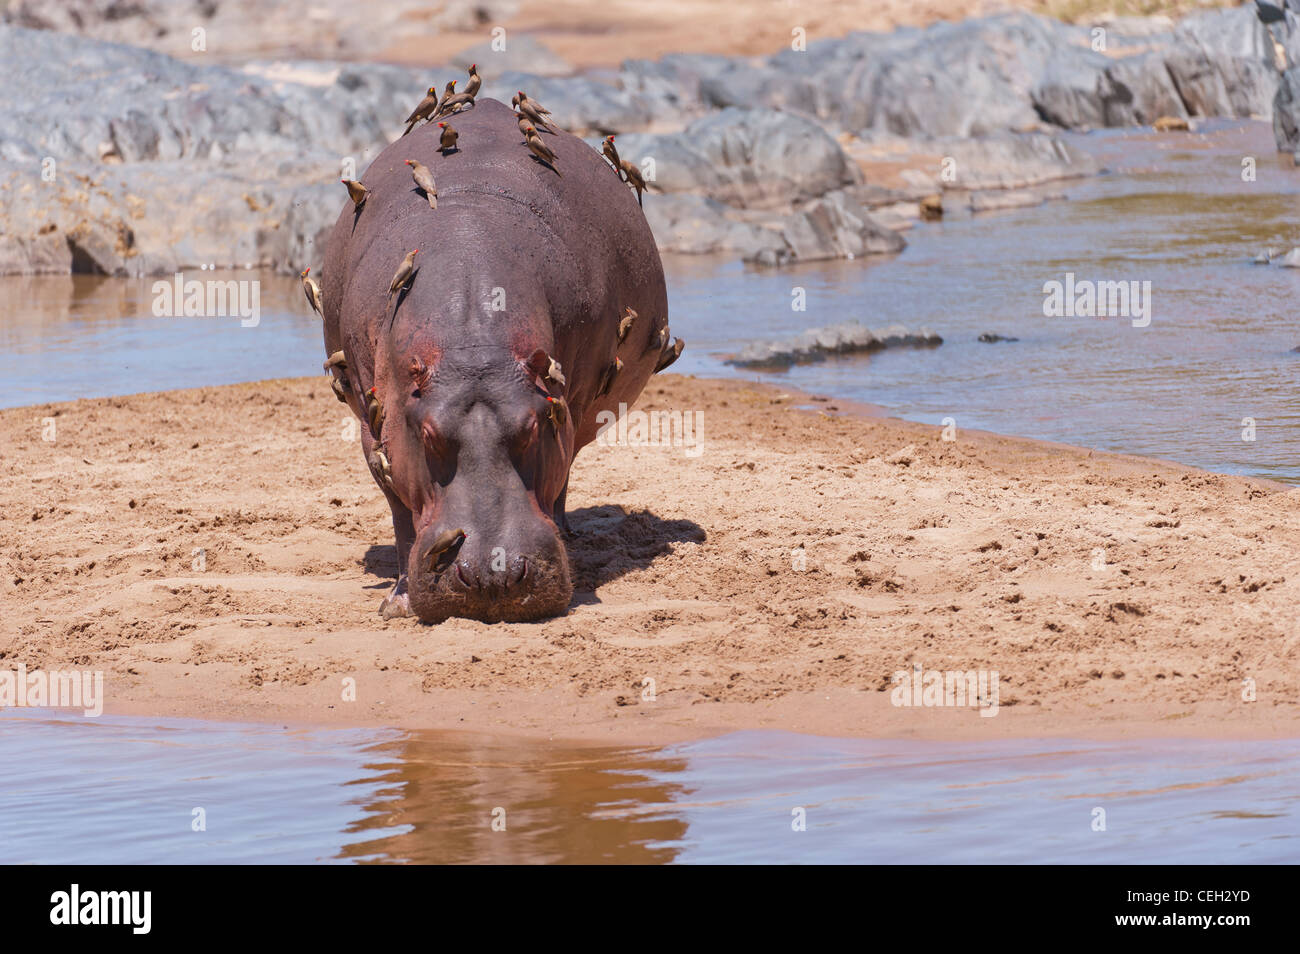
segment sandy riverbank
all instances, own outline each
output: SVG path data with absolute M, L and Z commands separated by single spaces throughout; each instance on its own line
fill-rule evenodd
M 767 727 L 848 736 L 1162 735 L 1300 735 L 1300 574 L 1295 491 L 1159 462 L 965 431 L 946 443 L 937 427 L 846 414 L 833 400 L 804 411 L 770 387 L 668 376 L 651 383 L 640 405 L 704 411 L 704 452 L 695 458 L 673 448 L 588 447 L 575 466 L 570 502 L 581 538 L 571 546 L 578 591 L 568 616 L 539 624 L 493 625 L 457 620 L 434 628 L 376 615 L 396 568 L 388 515 L 324 379 L 285 380 L 0 411 L 0 539 L 0 667 L 103 668 L 110 712 L 257 720 L 447 728 L 654 743 L 732 729 Z M 1002 678 L 998 716 L 982 719 L 975 710 L 898 708 L 890 705 L 890 675 L 916 662 L 928 669 L 996 669 Z M 357 702 L 342 701 L 343 679 L 356 678 Z M 804 547 L 806 570 L 792 570 L 792 548 Z M 1242 701 L 1244 678 L 1255 680 L 1257 701 Z M 54 441 L 42 441 L 42 419 L 53 417 Z M 642 700 L 644 678 L 654 679 L 655 701 Z

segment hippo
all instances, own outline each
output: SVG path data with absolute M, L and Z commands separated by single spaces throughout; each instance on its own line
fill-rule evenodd
M 593 148 L 564 131 L 541 133 L 555 155 L 554 166 L 540 160 L 526 145 L 511 109 L 490 98 L 450 117 L 459 132 L 459 150 L 442 155 L 439 127 L 425 124 L 388 146 L 360 177 L 369 192 L 360 207 L 348 201 L 328 236 L 323 281 L 325 352 L 331 357 L 336 392 L 359 418 L 363 454 L 392 511 L 399 579 L 379 607 L 385 617 L 414 615 L 427 624 L 458 616 L 491 622 L 532 620 L 565 614 L 572 598 L 565 506 L 571 465 L 577 452 L 597 436 L 597 416 L 633 404 L 654 372 L 672 358 L 663 267 L 653 237 L 633 193 Z M 415 184 L 407 158 L 425 164 L 436 180 L 436 210 Z M 406 285 L 389 294 L 398 266 L 416 249 L 415 268 Z

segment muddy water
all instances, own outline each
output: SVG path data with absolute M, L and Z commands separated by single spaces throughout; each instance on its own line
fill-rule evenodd
M 773 732 L 748 732 L 662 748 L 594 748 L 498 738 L 366 730 L 289 730 L 282 727 L 106 717 L 90 720 L 49 713 L 9 710 L 0 714 L 0 761 L 7 777 L 0 791 L 0 862 L 589 862 L 1097 862 L 1293 862 L 1300 854 L 1300 740 L 1259 742 L 1172 740 L 1116 743 L 1040 740 L 964 744 L 828 739 Z
M 738 374 L 722 361 L 753 339 L 779 338 L 851 318 L 876 326 L 930 327 L 946 339 L 942 348 L 835 359 L 783 373 L 745 375 L 882 406 L 906 418 L 1041 438 L 1171 459 L 1212 469 L 1300 482 L 1300 379 L 1299 270 L 1249 264 L 1260 249 L 1300 246 L 1300 172 L 1279 160 L 1266 122 L 1215 122 L 1204 137 L 1108 131 L 1074 138 L 1108 170 L 1103 176 L 1060 184 L 1067 200 L 1025 209 L 960 217 L 910 230 L 907 251 L 895 257 L 767 270 L 694 258 L 668 260 L 672 328 L 691 343 L 677 367 L 688 374 Z M 191 271 L 187 278 L 260 279 L 262 313 L 258 327 L 241 327 L 239 318 L 157 318 L 152 315 L 152 282 L 57 277 L 0 279 L 0 406 L 318 373 L 323 356 L 317 319 L 309 314 L 296 280 L 283 275 Z M 1088 280 L 1151 282 L 1152 323 L 1141 329 L 1124 319 L 1045 318 L 1043 285 L 1069 273 Z M 1256 158 L 1256 181 L 1242 181 L 1242 157 Z M 791 310 L 793 287 L 806 289 L 807 311 Z M 976 339 L 987 332 L 1020 340 L 987 345 Z M 1243 441 L 1243 417 L 1255 420 L 1255 440 Z

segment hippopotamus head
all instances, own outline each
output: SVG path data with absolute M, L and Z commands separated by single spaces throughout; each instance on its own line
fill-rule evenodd
M 390 464 L 395 492 L 412 511 L 415 535 L 406 563 L 410 609 L 425 622 L 439 622 L 453 615 L 491 622 L 529 620 L 564 614 L 573 595 L 567 556 L 556 521 L 572 460 L 573 432 L 559 383 L 546 377 L 551 363 L 545 349 L 499 344 L 407 347 L 385 360 L 383 444 Z

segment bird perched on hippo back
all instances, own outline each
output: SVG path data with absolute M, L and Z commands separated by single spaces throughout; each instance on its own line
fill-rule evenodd
M 511 109 L 485 98 L 456 119 L 466 145 L 444 157 L 437 126 L 421 126 L 382 153 L 363 174 L 370 191 L 363 216 L 346 203 L 330 235 L 324 269 L 325 353 L 345 352 L 348 404 L 361 419 L 362 453 L 392 511 L 400 577 L 380 608 L 385 615 L 413 614 L 430 623 L 456 615 L 491 621 L 535 619 L 565 613 L 573 595 L 565 539 L 569 471 L 575 454 L 597 436 L 598 415 L 633 404 L 663 356 L 668 301 L 659 254 L 648 226 L 630 191 L 587 144 L 562 130 L 545 137 L 563 177 L 524 146 Z M 403 160 L 418 155 L 437 179 L 438 211 L 432 214 Z M 386 303 L 398 264 L 416 247 L 433 258 Z
M 458 147 L 458 140 L 459 134 L 456 129 L 445 122 L 440 122 L 437 124 L 441 131 L 440 140 L 441 151 L 445 156 L 448 152 L 455 151 Z
M 420 122 L 428 119 L 438 107 L 439 99 L 435 87 L 429 87 L 424 97 L 407 118 L 407 124 L 403 136 L 407 135 Z

